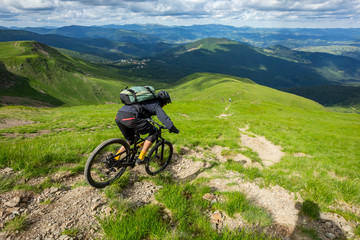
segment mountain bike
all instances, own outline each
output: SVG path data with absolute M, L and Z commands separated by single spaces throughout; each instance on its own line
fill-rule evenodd
M 92 186 L 96 188 L 104 188 L 123 175 L 127 167 L 135 167 L 136 156 L 138 155 L 144 143 L 145 139 L 141 137 L 139 133 L 135 132 L 135 137 L 134 144 L 129 146 L 128 142 L 120 138 L 115 138 L 105 141 L 96 147 L 89 157 L 85 166 L 84 174 L 87 182 Z M 173 145 L 162 137 L 162 131 L 167 128 L 151 119 L 147 119 L 150 123 L 154 125 L 156 129 L 156 133 L 157 137 L 154 145 L 150 150 L 146 162 L 144 163 L 147 174 L 151 175 L 155 175 L 164 170 L 170 162 L 173 152 Z M 119 149 L 123 149 L 121 153 Z

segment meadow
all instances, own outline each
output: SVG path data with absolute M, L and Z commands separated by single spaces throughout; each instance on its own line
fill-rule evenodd
M 262 179 L 263 187 L 278 185 L 291 192 L 299 194 L 304 200 L 314 202 L 322 212 L 336 212 L 349 221 L 360 223 L 360 218 L 343 206 L 360 208 L 360 114 L 333 112 L 314 102 L 294 95 L 282 92 L 256 84 L 250 80 L 217 74 L 197 73 L 183 79 L 175 85 L 167 88 L 174 101 L 164 109 L 180 130 L 180 134 L 168 134 L 164 136 L 175 145 L 175 150 L 178 154 L 181 147 L 196 148 L 211 148 L 215 146 L 229 147 L 229 151 L 223 154 L 243 153 L 254 161 L 258 161 L 257 153 L 242 149 L 239 129 L 248 126 L 250 132 L 265 137 L 274 144 L 282 146 L 285 155 L 280 162 L 267 168 L 259 169 L 245 168 L 231 162 L 217 163 L 214 167 L 222 165 L 228 170 L 240 172 L 247 181 Z M 36 186 L 30 186 L 19 180 L 45 176 L 58 171 L 70 171 L 81 175 L 88 156 L 97 145 L 110 138 L 122 137 L 113 119 L 121 105 L 115 104 L 48 108 L 37 108 L 18 106 L 0 108 L 0 123 L 10 118 L 25 121 L 32 124 L 0 129 L 0 168 L 10 167 L 21 173 L 14 178 L 0 180 L 0 192 L 23 189 L 34 191 L 40 191 L 49 186 L 49 182 Z M 101 221 L 102 227 L 108 239 L 121 239 L 131 235 L 136 239 L 240 239 L 269 239 L 263 233 L 242 231 L 238 232 L 227 230 L 220 234 L 213 230 L 204 212 L 210 206 L 201 197 L 210 190 L 204 182 L 175 182 L 165 173 L 153 178 L 143 177 L 164 187 L 155 195 L 160 205 L 151 204 L 137 209 L 130 208 L 129 204 L 118 199 L 117 195 L 128 182 L 127 172 L 118 182 L 104 190 L 113 206 L 118 209 L 118 213 Z M 257 218 L 252 224 L 271 221 L 263 210 L 254 207 L 247 201 L 245 196 L 228 193 L 226 205 L 214 207 L 232 214 L 253 211 Z M 161 217 L 164 206 L 172 212 L 174 221 L 170 224 Z M 296 158 L 294 153 L 303 153 L 306 157 Z M 218 118 L 219 114 L 226 114 L 227 118 Z M 233 99 L 230 105 L 228 98 Z

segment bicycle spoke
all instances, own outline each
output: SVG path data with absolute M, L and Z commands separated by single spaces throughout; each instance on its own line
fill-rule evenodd
M 149 156 L 149 161 L 146 165 L 145 167 L 148 174 L 153 175 L 154 175 L 165 169 L 165 168 L 168 164 L 170 161 L 172 155 L 173 149 L 171 143 L 167 141 L 163 142 L 165 143 L 160 142 L 150 151 Z
M 85 169 L 85 177 L 89 184 L 95 187 L 100 188 L 104 187 L 111 183 L 114 180 L 119 177 L 125 172 L 126 166 L 120 166 L 128 160 L 129 151 L 117 155 L 117 152 L 127 143 L 123 140 L 117 139 L 111 139 L 99 145 L 90 156 Z M 128 147 L 126 144 L 126 150 Z

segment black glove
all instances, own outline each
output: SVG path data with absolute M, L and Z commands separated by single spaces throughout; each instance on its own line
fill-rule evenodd
M 169 130 L 170 133 L 175 133 L 177 134 L 181 131 L 178 129 L 173 125 Z

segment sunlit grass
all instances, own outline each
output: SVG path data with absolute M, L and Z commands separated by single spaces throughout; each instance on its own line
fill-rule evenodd
M 254 161 L 260 161 L 256 153 L 242 147 L 239 128 L 250 127 L 247 131 L 266 138 L 273 143 L 282 147 L 285 154 L 281 161 L 270 167 L 260 170 L 256 168 L 245 168 L 240 164 L 230 160 L 225 163 L 215 163 L 222 166 L 223 171 L 228 170 L 240 172 L 248 182 L 260 178 L 265 185 L 278 185 L 291 192 L 296 192 L 319 207 L 320 211 L 325 211 L 341 202 L 360 207 L 360 147 L 360 118 L 359 114 L 330 112 L 318 104 L 302 98 L 265 88 L 245 80 L 241 82 L 221 75 L 199 74 L 193 83 L 190 79 L 185 79 L 183 85 L 175 86 L 169 90 L 174 102 L 163 108 L 180 130 L 180 135 L 165 133 L 163 137 L 175 144 L 177 152 L 183 146 L 209 148 L 218 145 L 230 149 L 223 153 L 230 159 L 234 153 L 242 153 Z M 29 125 L 0 129 L 0 168 L 12 167 L 19 176 L 0 180 L 0 191 L 8 191 L 16 189 L 29 189 L 37 191 L 55 184 L 46 180 L 40 187 L 34 188 L 18 182 L 23 178 L 30 178 L 49 175 L 54 172 L 64 169 L 63 165 L 71 164 L 65 170 L 81 173 L 87 158 L 96 146 L 107 139 L 122 136 L 115 123 L 114 118 L 121 105 L 94 105 L 43 109 L 23 107 L 0 107 L 0 119 L 13 119 L 34 121 Z M 203 212 L 210 206 L 201 196 L 209 190 L 204 186 L 207 180 L 199 181 L 197 185 L 173 183 L 169 176 L 161 175 L 152 179 L 163 186 L 157 196 L 158 201 L 172 211 L 176 227 L 174 231 L 164 227 L 167 223 L 162 220 L 162 209 L 157 206 L 151 206 L 136 210 L 128 210 L 125 214 L 135 221 L 155 221 L 155 226 L 141 232 L 140 236 L 147 238 L 183 239 L 185 235 L 189 238 L 198 236 L 217 239 L 227 236 L 233 240 L 237 235 L 229 232 L 219 235 L 212 230 L 208 219 Z M 103 226 L 110 238 L 123 231 L 137 227 L 130 223 L 123 229 L 111 230 L 112 226 L 127 220 L 118 215 L 103 221 Z M 112 185 L 105 190 L 107 197 L 112 200 L 128 183 L 129 179 L 125 173 L 120 179 L 118 185 Z M 226 211 L 238 212 L 237 201 L 231 202 L 241 197 L 229 195 L 228 207 L 220 207 Z M 358 221 L 357 216 L 332 208 L 351 221 Z M 255 218 L 249 214 L 249 221 L 264 221 L 255 214 Z M 139 210 L 149 220 L 140 220 Z M 304 153 L 304 157 L 295 157 L 294 153 Z M 234 99 L 231 104 L 220 99 Z M 219 114 L 227 114 L 227 117 L 219 118 Z M 10 137 L 6 134 L 18 134 L 14 137 Z M 188 224 L 196 219 L 196 224 Z M 153 219 L 150 214 L 156 214 Z M 258 208 L 255 213 L 261 212 Z

